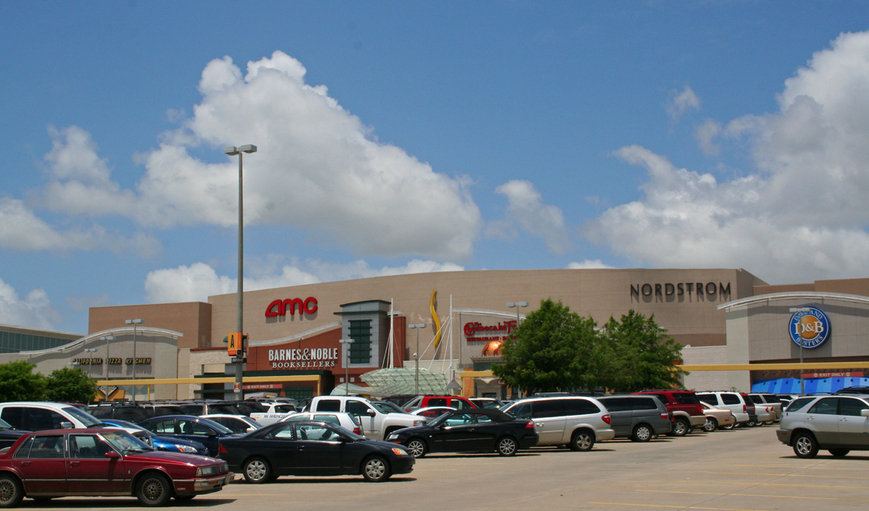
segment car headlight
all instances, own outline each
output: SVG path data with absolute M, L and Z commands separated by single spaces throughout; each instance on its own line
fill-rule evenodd
M 392 451 L 395 455 L 400 456 L 407 456 L 408 454 L 405 450 L 398 448 L 392 448 Z
M 197 452 L 196 448 L 192 446 L 184 445 L 176 445 L 177 449 L 181 452 L 185 453 L 189 453 L 196 454 Z
M 391 433 L 387 438 L 387 440 L 393 441 L 398 439 L 398 435 L 394 433 Z

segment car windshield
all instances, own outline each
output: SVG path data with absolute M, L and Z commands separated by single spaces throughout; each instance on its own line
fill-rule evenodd
M 371 403 L 377 410 L 383 413 L 407 413 L 396 405 L 390 402 L 386 401 L 376 401 Z
M 103 437 L 117 450 L 124 454 L 142 452 L 152 451 L 152 448 L 133 436 L 123 431 L 103 432 Z
M 86 427 L 90 427 L 102 425 L 101 421 L 90 414 L 72 406 L 63 407 L 63 411 L 74 417 L 82 423 Z

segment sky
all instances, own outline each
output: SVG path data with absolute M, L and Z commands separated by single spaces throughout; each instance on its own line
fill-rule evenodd
M 89 2 L 0 0 L 0 136 L 4 148 L 0 172 L 0 324 L 86 334 L 89 307 L 195 301 L 237 290 L 238 157 L 224 154 L 224 146 L 257 145 L 257 152 L 244 155 L 244 290 L 250 290 L 396 274 L 463 270 L 589 268 L 743 268 L 772 285 L 869 276 L 869 3 L 858 1 L 474 1 L 146 1 Z

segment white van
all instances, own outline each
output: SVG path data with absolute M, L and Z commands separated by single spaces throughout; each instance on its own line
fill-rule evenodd
M 562 396 L 558 397 L 544 397 L 523 399 L 513 403 L 502 411 L 519 419 L 532 419 L 539 437 L 537 445 L 568 445 L 572 450 L 581 451 L 590 450 L 596 441 L 611 440 L 616 436 L 611 426 L 611 416 L 604 405 L 596 399 L 590 397 L 574 396 Z

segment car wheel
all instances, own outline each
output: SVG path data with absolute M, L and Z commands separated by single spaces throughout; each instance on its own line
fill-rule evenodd
M 713 417 L 707 417 L 705 423 L 703 427 L 704 431 L 708 432 L 712 432 L 716 430 L 718 428 L 718 424 L 717 420 Z
M 793 449 L 796 455 L 801 458 L 812 458 L 816 456 L 819 450 L 819 447 L 816 440 L 810 433 L 803 432 L 797 434 L 793 441 Z
M 631 437 L 632 441 L 646 442 L 650 441 L 654 434 L 653 429 L 647 424 L 639 424 L 634 427 Z
M 136 489 L 136 496 L 141 503 L 147 506 L 165 506 L 172 496 L 172 488 L 167 478 L 159 473 L 153 472 L 145 475 L 139 480 Z
M 835 448 L 837 449 L 830 449 L 829 452 L 835 457 L 843 457 L 847 455 L 850 451 L 849 449 L 839 448 Z
M 518 449 L 517 441 L 513 438 L 508 436 L 502 438 L 498 441 L 497 450 L 499 455 L 506 456 L 511 456 L 515 455 Z
M 242 467 L 242 471 L 245 479 L 247 482 L 256 484 L 268 482 L 268 481 L 272 480 L 271 469 L 268 463 L 264 458 L 258 457 L 254 457 L 246 461 Z
M 749 419 L 749 421 L 745 424 L 749 427 L 753 427 L 757 426 L 757 421 L 754 419 Z
M 383 456 L 373 455 L 365 459 L 362 466 L 362 474 L 366 481 L 373 482 L 379 482 L 386 481 L 391 475 L 389 464 Z
M 675 436 L 684 436 L 688 433 L 691 428 L 690 424 L 686 418 L 682 417 L 678 417 L 674 420 L 671 433 Z
M 0 507 L 15 507 L 20 503 L 24 496 L 22 485 L 15 476 L 9 475 L 2 475 L 0 478 Z
M 426 453 L 426 443 L 421 439 L 415 438 L 408 441 L 406 445 L 409 454 L 411 454 L 415 458 L 419 458 L 423 457 Z
M 571 438 L 570 449 L 576 451 L 587 451 L 591 450 L 595 441 L 594 434 L 588 430 L 582 429 L 574 432 Z

